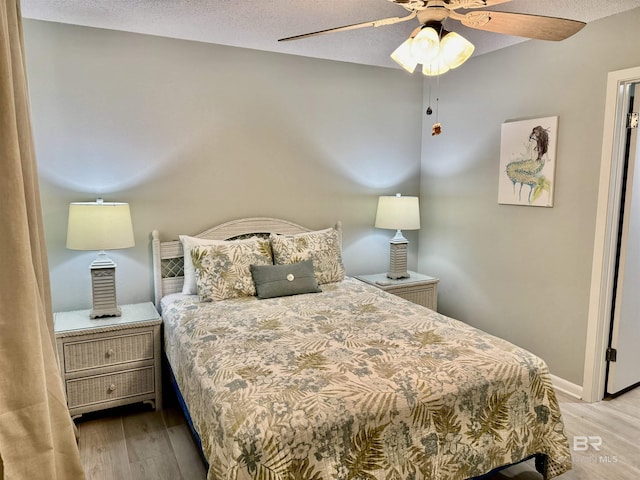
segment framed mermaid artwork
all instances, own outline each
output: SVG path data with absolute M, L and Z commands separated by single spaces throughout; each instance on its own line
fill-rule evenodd
M 558 116 L 502 123 L 501 131 L 500 163 L 498 197 L 498 204 L 552 207 L 555 183 L 556 149 Z

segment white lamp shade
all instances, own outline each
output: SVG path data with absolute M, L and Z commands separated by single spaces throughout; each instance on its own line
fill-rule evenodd
M 399 230 L 416 230 L 420 228 L 420 224 L 419 201 L 418 197 L 397 195 L 395 196 L 379 196 L 378 205 L 375 223 L 376 228 Z
M 67 236 L 67 248 L 75 250 L 109 250 L 133 247 L 135 244 L 131 219 L 129 203 L 98 202 L 84 202 L 70 203 Z

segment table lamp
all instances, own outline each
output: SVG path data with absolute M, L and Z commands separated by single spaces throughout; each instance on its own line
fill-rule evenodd
M 379 196 L 377 211 L 375 222 L 375 228 L 391 229 L 396 230 L 396 234 L 390 241 L 390 267 L 387 277 L 392 279 L 409 278 L 410 276 L 407 270 L 407 250 L 408 240 L 402 235 L 402 230 L 416 230 L 420 228 L 419 200 L 418 197 L 406 196 L 402 197 L 399 193 L 394 196 Z
M 116 264 L 107 255 L 105 250 L 129 248 L 135 245 L 129 205 L 128 203 L 105 202 L 100 198 L 93 202 L 78 202 L 70 203 L 66 247 L 73 250 L 94 250 L 101 251 L 90 267 L 92 282 L 92 291 L 93 307 L 90 313 L 90 318 L 121 316 L 121 312 L 116 300 L 115 273 Z

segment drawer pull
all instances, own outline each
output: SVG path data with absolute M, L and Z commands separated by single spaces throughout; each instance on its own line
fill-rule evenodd
M 108 388 L 109 393 L 110 392 L 114 392 L 116 390 L 116 386 L 115 384 L 111 384 Z
M 109 349 L 106 353 L 106 356 L 109 357 L 113 356 L 115 352 L 114 351 L 113 349 Z

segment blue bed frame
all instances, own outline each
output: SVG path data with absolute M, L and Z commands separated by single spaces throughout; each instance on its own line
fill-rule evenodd
M 163 360 L 164 364 L 163 366 L 164 372 L 167 372 L 170 384 L 176 396 L 179 406 L 182 411 L 193 438 L 198 448 L 198 452 L 208 470 L 209 465 L 203 451 L 201 439 L 193 424 L 191 417 L 183 396 L 176 381 L 174 374 L 166 356 L 163 351 Z

